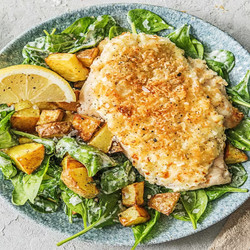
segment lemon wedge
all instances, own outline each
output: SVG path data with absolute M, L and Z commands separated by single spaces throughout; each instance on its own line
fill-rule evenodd
M 42 102 L 75 102 L 76 98 L 74 92 L 68 82 L 60 76 L 54 72 L 50 70 L 40 66 L 30 65 L 16 65 L 1 69 L 0 70 L 0 103 L 16 103 L 28 100 L 33 103 Z

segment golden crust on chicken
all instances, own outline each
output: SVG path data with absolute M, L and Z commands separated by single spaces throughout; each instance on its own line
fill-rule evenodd
M 224 131 L 226 127 L 232 127 L 239 123 L 241 114 L 228 101 L 225 89 L 226 82 L 214 72 L 208 69 L 204 61 L 197 59 L 186 58 L 183 51 L 167 38 L 152 35 L 124 33 L 108 42 L 105 46 L 101 54 L 92 64 L 90 74 L 82 89 L 80 97 L 81 107 L 78 112 L 85 114 L 99 116 L 105 120 L 110 130 L 121 144 L 125 153 L 142 175 L 150 182 L 170 188 L 176 191 L 195 189 L 230 182 L 231 178 L 223 159 L 223 154 L 226 137 Z

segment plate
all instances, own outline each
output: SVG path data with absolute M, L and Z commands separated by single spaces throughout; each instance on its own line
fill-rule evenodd
M 198 18 L 182 12 L 163 7 L 139 4 L 108 4 L 106 5 L 93 6 L 72 12 L 64 14 L 41 24 L 26 32 L 10 43 L 0 52 L 0 68 L 16 64 L 22 63 L 22 48 L 28 42 L 42 35 L 44 28 L 50 32 L 55 27 L 59 32 L 71 24 L 77 19 L 84 16 L 96 16 L 106 14 L 110 14 L 123 26 L 129 27 L 126 19 L 126 15 L 129 10 L 137 8 L 147 9 L 161 16 L 167 22 L 175 27 L 179 27 L 183 24 L 187 23 L 191 25 L 193 33 L 205 46 L 207 51 L 218 49 L 224 49 L 232 51 L 236 58 L 236 65 L 230 75 L 233 84 L 237 83 L 242 79 L 250 65 L 250 55 L 241 45 L 228 35 L 222 31 Z M 250 192 L 248 193 L 234 193 L 224 196 L 223 198 L 213 202 L 211 211 L 203 221 L 198 225 L 198 229 L 194 230 L 191 223 L 177 220 L 170 217 L 160 221 L 162 223 L 155 227 L 152 233 L 155 236 L 145 244 L 154 244 L 178 239 L 200 231 L 207 228 L 223 219 L 235 210 L 249 198 Z M 82 229 L 82 222 L 70 224 L 65 214 L 61 211 L 54 214 L 41 214 L 36 212 L 27 205 L 15 208 L 18 212 L 43 225 L 52 229 L 71 235 L 76 233 Z M 95 242 L 100 244 L 123 245 L 133 245 L 134 239 L 131 228 L 123 228 L 120 224 L 103 229 L 95 229 L 78 238 L 84 241 Z M 9 181 L 4 181 L 0 175 L 0 195 L 6 202 L 11 204 L 11 198 L 12 186 Z M 250 162 L 243 164 L 250 176 Z M 246 182 L 242 187 L 250 189 L 250 177 Z

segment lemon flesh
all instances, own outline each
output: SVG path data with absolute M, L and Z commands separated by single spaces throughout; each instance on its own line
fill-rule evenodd
M 75 102 L 76 98 L 74 92 L 68 82 L 60 76 L 54 72 L 50 70 L 40 66 L 30 65 L 16 65 L 1 69 L 0 70 L 0 103 L 19 103 L 17 102 L 28 100 L 33 103 L 42 102 Z

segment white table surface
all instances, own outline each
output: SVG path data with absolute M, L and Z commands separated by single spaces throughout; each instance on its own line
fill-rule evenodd
M 131 2 L 144 3 L 165 6 L 178 10 L 185 11 L 213 24 L 224 31 L 228 33 L 244 46 L 250 52 L 250 0 L 185 0 L 136 0 L 118 0 L 39 0 L 0 0 L 0 49 L 17 36 L 37 24 L 68 11 L 91 5 L 107 3 L 122 2 L 126 3 Z M 43 227 L 28 219 L 21 216 L 9 206 L 0 199 L 0 250 L 47 250 L 58 249 L 55 244 L 66 237 L 64 235 Z M 138 249 L 156 250 L 157 249 L 180 250 L 203 250 L 208 249 L 225 222 L 225 220 L 203 231 L 191 236 L 182 239 L 153 246 L 138 247 Z M 77 239 L 62 246 L 61 249 L 74 250 L 72 249 L 93 250 L 113 250 L 115 249 L 128 250 L 128 247 L 114 247 L 102 245 L 88 244 Z

